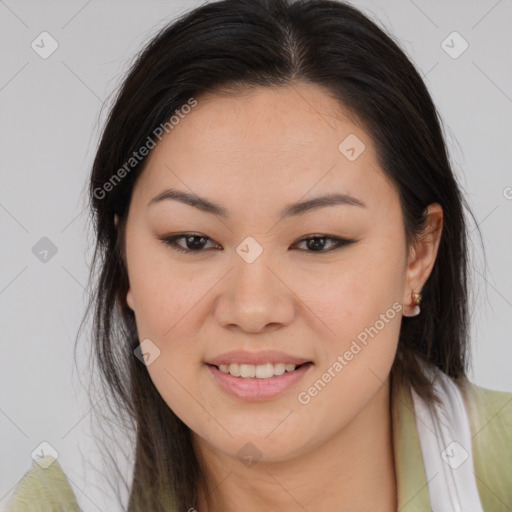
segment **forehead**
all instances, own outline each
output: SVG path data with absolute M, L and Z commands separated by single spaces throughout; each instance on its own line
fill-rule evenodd
M 139 189 L 147 200 L 161 192 L 164 187 L 179 186 L 199 195 L 211 196 L 213 190 L 220 203 L 233 204 L 236 194 L 241 202 L 244 198 L 263 203 L 299 199 L 310 192 L 314 195 L 334 191 L 363 195 L 367 198 L 382 196 L 391 185 L 378 165 L 373 141 L 358 121 L 335 99 L 323 87 L 307 84 L 290 86 L 259 87 L 238 92 L 213 92 L 197 97 L 197 105 L 170 130 L 149 154 L 141 177 Z

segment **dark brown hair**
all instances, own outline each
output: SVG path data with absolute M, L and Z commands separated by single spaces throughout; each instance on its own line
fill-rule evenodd
M 129 511 L 165 510 L 164 499 L 172 496 L 180 512 L 196 506 L 196 486 L 207 481 L 192 446 L 189 428 L 169 409 L 152 382 L 145 366 L 133 353 L 139 344 L 134 314 L 126 303 L 128 280 L 124 257 L 124 228 L 134 183 L 144 167 L 145 158 L 127 168 L 126 163 L 150 137 L 192 98 L 200 99 L 201 94 L 223 87 L 241 91 L 254 86 L 271 87 L 304 83 L 318 84 L 328 91 L 362 124 L 376 146 L 379 164 L 399 191 L 407 243 L 412 243 L 425 225 L 425 210 L 430 203 L 440 203 L 444 212 L 443 232 L 434 268 L 422 291 L 421 315 L 403 319 L 396 358 L 390 376 L 406 379 L 424 399 L 435 400 L 431 385 L 420 363 L 431 363 L 455 379 L 466 379 L 468 342 L 466 229 L 463 207 L 469 211 L 453 173 L 442 134 L 440 118 L 422 78 L 399 45 L 383 29 L 351 5 L 332 0 L 225 0 L 206 4 L 183 15 L 159 32 L 139 55 L 122 84 L 105 125 L 93 165 L 89 189 L 96 240 L 90 283 L 93 288 L 87 314 L 93 312 L 94 355 L 111 403 L 127 416 L 136 434 L 136 455 Z M 113 216 L 117 214 L 120 220 L 116 230 Z

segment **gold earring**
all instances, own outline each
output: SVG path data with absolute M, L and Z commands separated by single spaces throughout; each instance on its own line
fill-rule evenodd
M 417 316 L 420 312 L 420 308 L 419 304 L 420 304 L 422 298 L 422 294 L 420 293 L 413 292 L 411 296 L 412 296 L 412 300 L 415 305 L 412 311 L 408 314 L 404 314 L 404 316 L 411 317 Z
M 416 305 L 419 305 L 421 301 L 422 297 L 422 295 L 421 293 L 417 293 L 413 292 L 412 295 L 413 300 Z

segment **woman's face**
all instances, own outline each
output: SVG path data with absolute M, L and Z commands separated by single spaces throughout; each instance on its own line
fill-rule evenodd
M 197 98 L 198 104 L 151 150 L 145 167 L 134 188 L 126 225 L 126 256 L 130 287 L 126 300 L 135 313 L 138 332 L 152 381 L 169 407 L 194 432 L 194 438 L 214 452 L 241 458 L 247 456 L 269 461 L 287 460 L 326 442 L 352 420 L 368 404 L 387 380 L 395 354 L 402 314 L 411 310 L 411 291 L 419 291 L 424 279 L 406 246 L 399 196 L 379 167 L 374 147 L 367 133 L 346 118 L 337 102 L 316 86 L 302 85 L 293 87 L 259 88 L 231 97 L 211 94 Z M 196 207 L 175 199 L 154 199 L 170 189 L 203 198 L 223 209 Z M 315 198 L 339 193 L 339 201 L 314 203 Z M 167 245 L 164 239 L 180 234 L 184 236 Z M 337 248 L 336 238 L 351 240 Z

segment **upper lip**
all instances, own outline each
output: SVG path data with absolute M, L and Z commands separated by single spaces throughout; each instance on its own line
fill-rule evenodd
M 218 366 L 222 364 L 231 364 L 235 363 L 244 364 L 261 365 L 267 363 L 283 363 L 299 365 L 312 361 L 309 359 L 300 357 L 274 350 L 270 350 L 254 352 L 240 350 L 238 351 L 232 351 L 225 353 L 207 361 L 207 364 Z

